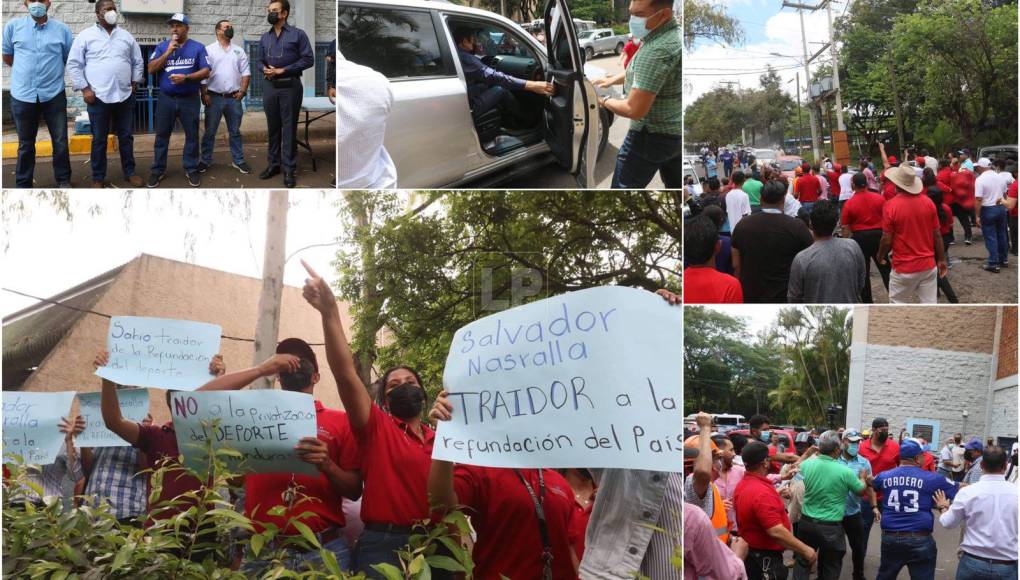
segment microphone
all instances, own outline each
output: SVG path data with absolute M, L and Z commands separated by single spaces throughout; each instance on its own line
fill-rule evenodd
M 179 35 L 175 33 L 172 36 L 172 40 L 176 42 L 179 40 Z M 171 54 L 172 57 L 176 56 L 177 49 L 174 49 Z

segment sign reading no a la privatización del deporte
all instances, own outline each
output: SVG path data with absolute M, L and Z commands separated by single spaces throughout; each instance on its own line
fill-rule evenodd
M 432 457 L 461 463 L 499 467 L 594 467 L 681 471 L 683 445 L 681 391 L 681 307 L 672 306 L 655 293 L 624 287 L 599 287 L 560 295 L 494 314 L 466 325 L 455 333 L 444 371 L 444 386 L 453 407 L 453 419 L 439 424 Z

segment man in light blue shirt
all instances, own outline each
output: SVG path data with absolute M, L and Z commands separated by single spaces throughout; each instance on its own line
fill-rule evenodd
M 867 547 L 868 537 L 861 512 L 862 503 L 860 494 L 849 492 L 846 501 L 845 514 L 842 524 L 852 552 L 853 580 L 864 580 L 864 563 Z M 859 447 L 862 437 L 857 430 L 851 428 L 844 432 L 842 438 L 842 452 L 837 461 L 848 467 L 858 476 L 863 471 L 869 475 L 873 475 L 870 461 L 859 454 Z M 865 492 L 870 501 L 872 511 L 877 513 L 879 509 L 876 502 L 876 496 L 874 488 L 869 486 Z
M 59 188 L 70 188 L 71 172 L 69 156 L 64 69 L 72 43 L 72 36 L 69 28 L 63 23 L 47 16 L 50 0 L 24 0 L 30 16 L 10 20 L 3 29 L 2 57 L 5 64 L 12 67 L 11 82 L 11 110 L 19 140 L 15 185 L 19 188 L 31 188 L 33 184 L 37 135 L 41 117 L 46 123 L 52 143 L 54 176 Z
M 91 157 L 92 189 L 105 187 L 107 167 L 107 136 L 111 131 L 117 135 L 124 178 L 135 188 L 144 185 L 141 177 L 136 174 L 133 150 L 133 122 L 135 99 L 134 88 L 143 78 L 143 62 L 139 45 L 130 33 L 117 26 L 118 14 L 114 0 L 99 0 L 95 5 L 97 24 L 81 31 L 73 42 L 67 64 L 67 71 L 74 90 L 81 91 L 87 107 L 92 133 Z

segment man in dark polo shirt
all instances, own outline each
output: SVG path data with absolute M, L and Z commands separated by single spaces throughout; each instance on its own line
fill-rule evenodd
M 791 265 L 795 256 L 812 244 L 813 239 L 811 233 L 803 221 L 783 214 L 786 191 L 786 186 L 780 181 L 774 180 L 769 182 L 762 188 L 761 201 L 762 211 L 743 218 L 733 230 L 731 238 L 732 248 L 731 253 L 735 275 L 742 283 L 744 303 L 786 303 L 787 299 Z
M 783 559 L 783 550 L 790 549 L 805 562 L 812 565 L 817 558 L 817 551 L 793 536 L 791 523 L 783 501 L 767 477 L 770 469 L 769 448 L 760 441 L 750 441 L 742 450 L 741 455 L 745 469 L 744 477 L 735 489 L 733 500 L 737 526 L 743 539 L 748 543 L 749 550 L 744 563 L 749 580 L 785 580 L 789 575 Z
M 296 187 L 297 149 L 297 129 L 303 98 L 302 72 L 314 65 L 314 55 L 307 34 L 303 31 L 286 23 L 290 13 L 290 0 L 274 0 L 267 7 L 267 21 L 273 27 L 260 37 L 260 61 L 266 81 L 263 85 L 263 105 L 267 120 L 269 143 L 267 155 L 268 167 L 259 175 L 260 179 L 266 180 L 280 173 L 282 164 L 285 187 Z

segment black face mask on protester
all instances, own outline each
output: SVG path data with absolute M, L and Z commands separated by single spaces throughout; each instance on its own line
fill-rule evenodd
M 233 27 L 228 27 L 223 30 L 224 37 L 228 39 L 228 40 L 233 38 L 234 36 L 234 31 Z
M 885 431 L 881 431 L 877 433 L 877 438 L 879 443 L 883 443 L 888 439 L 889 435 L 889 433 Z
M 267 20 L 270 25 L 275 25 L 280 19 L 280 14 L 276 12 L 270 12 L 267 16 Z
M 388 409 L 391 414 L 396 417 L 403 420 L 407 420 L 420 415 L 423 409 L 425 396 L 423 388 L 418 385 L 411 383 L 404 383 L 393 388 L 386 395 Z
M 306 390 L 311 384 L 312 376 L 315 372 L 314 367 L 311 362 L 305 359 L 301 359 L 299 370 L 293 373 L 280 373 L 279 376 L 281 385 L 283 390 L 295 392 Z

